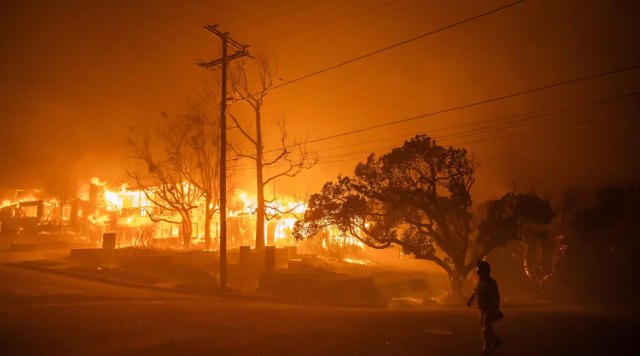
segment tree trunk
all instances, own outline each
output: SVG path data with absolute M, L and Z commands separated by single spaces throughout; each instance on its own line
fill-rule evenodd
M 525 274 L 526 274 L 530 282 L 533 292 L 536 297 L 543 297 L 543 289 L 542 282 L 545 276 L 541 264 L 542 262 L 540 254 L 542 253 L 540 241 L 530 241 L 526 243 L 523 243 L 524 249 L 523 261 Z
M 257 213 L 256 231 L 256 235 L 255 249 L 263 249 L 265 246 L 265 205 L 263 189 L 262 178 L 262 166 L 263 165 L 259 164 L 260 168 L 258 168 L 257 180 L 258 184 L 257 201 L 257 208 L 256 215 Z
M 204 236 L 205 234 L 205 250 L 210 250 L 211 248 L 211 227 L 212 217 L 207 210 L 205 217 Z
M 183 249 L 185 250 L 189 250 L 190 248 L 191 239 L 192 231 L 192 227 L 191 220 L 189 219 L 183 219 L 182 223 L 182 227 Z
M 205 209 L 204 233 L 205 243 L 205 250 L 210 250 L 211 248 L 211 225 L 213 214 L 213 208 L 211 207 L 212 201 L 211 203 L 211 198 L 207 198 L 209 199 L 205 199 L 206 206 Z
M 263 167 L 263 149 L 261 131 L 261 119 L 259 109 L 256 112 L 256 163 L 257 175 L 256 179 L 257 189 L 257 209 L 256 238 L 255 249 L 264 249 L 265 245 L 265 211 Z
M 446 297 L 447 300 L 452 303 L 457 303 L 464 302 L 463 288 L 463 284 L 466 279 L 466 276 L 459 272 L 453 269 L 449 276 L 450 280 L 451 288 L 449 292 Z

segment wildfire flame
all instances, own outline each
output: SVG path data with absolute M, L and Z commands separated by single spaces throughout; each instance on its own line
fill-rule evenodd
M 52 209 L 59 209 L 56 200 L 44 201 L 39 198 L 40 191 L 34 190 L 16 192 L 16 198 L 2 200 L 2 208 L 10 207 L 18 211 L 21 202 L 41 201 L 46 216 L 41 216 L 37 206 L 28 206 L 20 213 L 22 217 L 39 217 L 40 224 L 61 223 L 69 223 L 72 211 L 76 218 L 84 219 L 90 227 L 88 238 L 100 241 L 103 232 L 116 232 L 124 237 L 118 241 L 118 247 L 130 246 L 138 243 L 143 235 L 153 240 L 161 240 L 174 239 L 165 247 L 182 247 L 181 217 L 177 212 L 166 209 L 154 215 L 154 188 L 144 191 L 140 189 L 133 189 L 126 184 L 114 187 L 94 176 L 90 183 L 81 188 L 75 201 L 66 205 L 62 212 L 58 211 L 62 221 L 57 221 L 52 218 L 54 214 Z M 292 236 L 296 221 L 303 215 L 307 208 L 305 203 L 294 198 L 286 197 L 266 204 L 266 214 L 268 218 L 263 228 L 268 241 L 279 247 L 302 244 Z M 227 238 L 230 247 L 251 244 L 256 232 L 257 197 L 237 188 L 228 203 L 226 214 L 228 215 Z M 325 250 L 333 247 L 354 246 L 364 246 L 357 238 L 345 236 L 335 228 L 329 227 L 314 241 L 308 243 Z M 204 245 L 205 217 L 205 204 L 203 198 L 190 213 L 192 224 L 191 245 Z M 219 210 L 217 206 L 210 231 L 215 246 L 219 233 Z M 355 260 L 346 260 L 351 263 L 366 264 L 369 261 Z M 184 182 L 183 189 L 195 189 Z M 152 220 L 150 214 L 162 219 Z

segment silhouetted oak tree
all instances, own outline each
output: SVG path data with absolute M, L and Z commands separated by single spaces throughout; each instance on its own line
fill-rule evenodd
M 485 257 L 496 245 L 488 243 L 476 254 L 470 253 L 469 245 L 471 232 L 472 204 L 470 190 L 475 181 L 474 174 L 478 166 L 474 159 L 463 149 L 439 146 L 429 137 L 421 134 L 379 158 L 372 154 L 365 163 L 358 163 L 353 177 L 339 177 L 337 182 L 325 183 L 321 193 L 312 196 L 303 220 L 297 222 L 294 234 L 298 239 L 315 236 L 323 228 L 330 225 L 336 226 L 344 233 L 359 239 L 368 246 L 380 249 L 387 248 L 394 244 L 401 246 L 405 254 L 413 254 L 416 258 L 432 261 L 446 271 L 451 281 L 451 296 L 458 301 L 462 296 L 462 283 L 476 264 L 476 260 Z

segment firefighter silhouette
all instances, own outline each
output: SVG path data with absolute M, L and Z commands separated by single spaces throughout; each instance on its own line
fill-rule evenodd
M 478 279 L 474 291 L 467 304 L 470 308 L 472 302 L 477 298 L 478 308 L 481 312 L 481 316 L 480 323 L 482 327 L 483 347 L 483 355 L 488 355 L 503 344 L 503 341 L 497 336 L 493 330 L 493 323 L 502 319 L 503 315 L 499 309 L 500 298 L 497 283 L 490 275 L 491 269 L 489 263 L 485 261 L 478 261 L 477 268 Z

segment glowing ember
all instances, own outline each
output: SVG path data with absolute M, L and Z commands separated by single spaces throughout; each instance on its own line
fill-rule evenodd
M 354 264 L 365 265 L 371 265 L 372 263 L 370 261 L 362 259 L 362 260 L 346 258 L 343 261 Z

